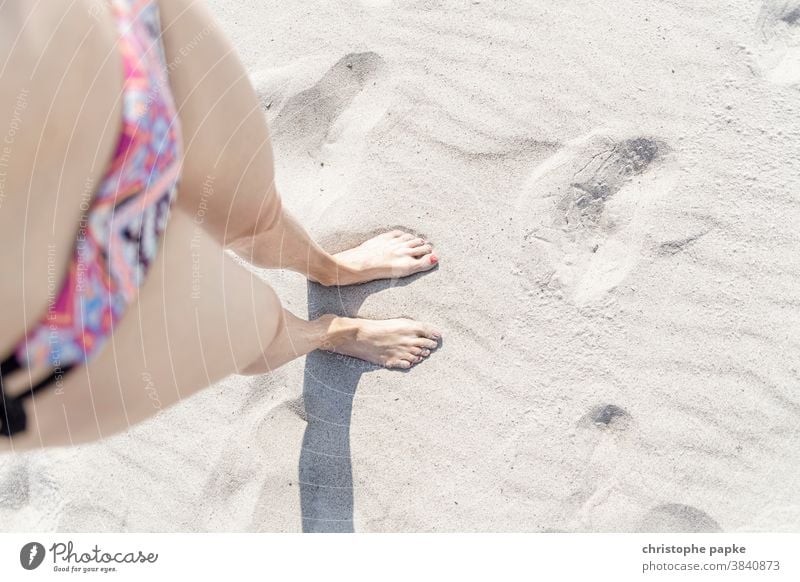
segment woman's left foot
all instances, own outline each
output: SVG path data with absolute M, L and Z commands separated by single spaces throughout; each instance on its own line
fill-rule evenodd
M 391 279 L 404 277 L 434 268 L 438 263 L 438 259 L 430 243 L 414 235 L 398 230 L 394 230 L 376 236 L 353 248 L 333 255 L 339 266 L 331 285 L 351 285 L 381 279 Z
M 408 369 L 428 358 L 437 347 L 443 334 L 430 325 L 403 318 L 384 320 L 373 320 L 326 315 L 317 320 L 324 327 L 324 336 L 320 348 L 331 352 L 343 354 L 389 368 Z

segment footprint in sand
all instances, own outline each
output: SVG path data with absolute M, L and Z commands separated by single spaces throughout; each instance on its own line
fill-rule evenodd
M 0 472 L 0 523 L 4 524 L 4 531 L 24 531 L 30 529 L 30 523 L 36 523 L 45 528 L 52 529 L 60 518 L 63 505 L 63 496 L 57 481 L 52 478 L 41 462 L 18 456 L 17 458 L 9 459 Z
M 603 132 L 594 132 L 568 143 L 534 170 L 517 202 L 517 216 L 521 222 L 519 245 L 518 271 L 533 285 L 566 297 L 579 305 L 598 299 L 621 282 L 641 258 L 645 235 L 657 210 L 656 202 L 672 188 L 676 175 L 670 149 L 663 141 L 648 136 L 617 136 Z
M 657 506 L 650 510 L 645 516 L 636 530 L 642 533 L 715 533 L 722 532 L 720 525 L 705 512 L 692 506 L 674 503 L 670 503 Z
M 584 427 L 593 427 L 600 430 L 609 430 L 619 432 L 623 431 L 629 428 L 632 422 L 631 416 L 625 409 L 613 404 L 601 404 L 592 408 L 587 414 L 583 416 L 579 422 L 579 426 Z
M 265 402 L 247 408 L 248 412 L 237 416 L 241 430 L 227 439 L 203 487 L 203 492 L 197 510 L 202 528 L 211 531 L 225 531 L 236 529 L 242 531 L 260 531 L 267 526 L 273 531 L 295 531 L 300 525 L 301 512 L 297 476 L 297 456 L 285 452 L 297 449 L 307 424 L 304 420 L 305 407 L 301 399 L 294 397 L 272 406 Z M 252 449 L 242 455 L 244 448 Z M 280 426 L 277 436 L 273 432 Z
M 758 21 L 758 31 L 762 47 L 759 62 L 760 67 L 767 79 L 775 84 L 792 85 L 800 83 L 800 0 L 766 0 L 762 6 Z
M 264 82 L 254 81 L 259 89 L 260 100 L 271 117 L 271 131 L 275 139 L 286 149 L 293 150 L 297 153 L 307 153 L 315 157 L 325 145 L 337 141 L 344 133 L 360 126 L 367 130 L 383 115 L 384 109 L 379 93 L 378 83 L 385 67 L 385 60 L 375 52 L 349 53 L 334 64 L 312 86 L 295 92 L 297 83 L 289 81 L 281 82 L 278 78 Z M 286 71 L 283 76 L 290 76 L 292 71 Z M 351 106 L 358 111 L 349 112 Z
M 6 470 L 0 479 L 0 508 L 5 509 L 18 510 L 23 507 L 29 502 L 30 494 L 30 479 L 28 465 L 22 461 L 11 465 L 10 469 Z
M 579 454 L 569 486 L 565 489 L 564 508 L 566 512 L 566 524 L 571 531 L 590 531 L 597 528 L 608 529 L 607 521 L 608 507 L 615 507 L 620 501 L 620 491 L 624 491 L 627 478 L 634 469 L 634 453 L 638 440 L 638 427 L 633 415 L 623 407 L 612 403 L 598 403 L 577 420 L 575 427 L 568 435 L 573 445 L 573 450 Z

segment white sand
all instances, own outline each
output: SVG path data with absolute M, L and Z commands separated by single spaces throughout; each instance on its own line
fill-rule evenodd
M 405 315 L 437 324 L 445 333 L 444 345 L 430 360 L 407 373 L 378 370 L 320 353 L 294 362 L 269 378 L 232 378 L 120 437 L 77 449 L 3 458 L 0 470 L 0 522 L 3 530 L 132 531 L 454 531 L 800 531 L 800 51 L 800 1 L 722 2 L 621 0 L 360 2 L 215 0 L 212 7 L 241 53 L 273 127 L 280 186 L 287 202 L 322 240 L 338 251 L 373 231 L 398 225 L 422 233 L 437 245 L 442 268 L 413 280 L 326 291 L 288 273 L 269 273 L 286 305 L 302 316 L 332 310 L 376 318 Z

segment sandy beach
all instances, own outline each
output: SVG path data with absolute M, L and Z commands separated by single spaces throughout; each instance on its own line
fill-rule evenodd
M 435 356 L 407 372 L 380 369 L 349 358 L 316 351 L 265 377 L 231 377 L 121 435 L 77 448 L 4 456 L 0 461 L 0 519 L 3 531 L 252 531 L 799 532 L 800 521 L 800 1 L 579 0 L 569 3 L 543 1 L 275 1 L 213 0 L 209 6 L 241 55 L 272 130 L 279 188 L 286 203 L 328 250 L 343 250 L 382 230 L 400 226 L 435 242 L 440 266 L 410 279 L 326 289 L 289 272 L 263 272 L 289 310 L 306 318 L 329 312 L 372 318 L 406 316 L 438 325 L 445 338 Z

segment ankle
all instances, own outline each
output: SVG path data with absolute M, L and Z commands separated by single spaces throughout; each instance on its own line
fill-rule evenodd
M 355 319 L 327 314 L 322 316 L 317 320 L 325 329 L 322 338 L 320 349 L 328 351 L 334 351 L 343 344 L 355 340 L 358 331 L 358 327 Z
M 361 270 L 345 264 L 338 259 L 335 255 L 329 255 L 328 259 L 325 264 L 318 267 L 314 271 L 309 273 L 309 278 L 326 287 L 345 285 L 351 284 L 354 281 L 358 280 L 361 274 Z

